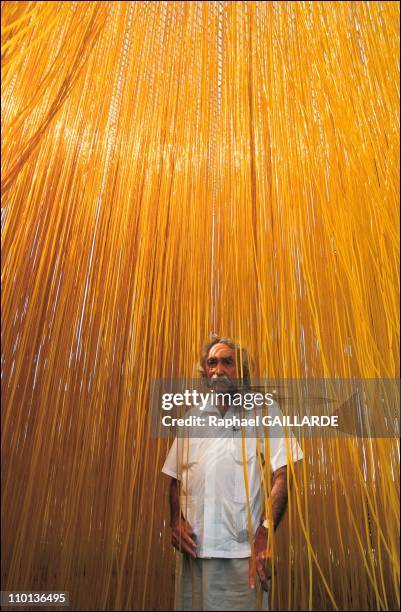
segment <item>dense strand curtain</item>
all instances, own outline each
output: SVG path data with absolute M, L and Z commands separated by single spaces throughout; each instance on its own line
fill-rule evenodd
M 170 542 L 167 480 L 159 473 L 171 441 L 150 435 L 149 381 L 195 375 L 202 343 L 212 332 L 233 338 L 251 353 L 255 378 L 399 378 L 399 3 L 391 2 L 44 2 L 2 2 L 2 375 L 2 590 L 69 590 L 71 610 L 160 610 L 172 607 L 175 553 Z M 271 604 L 276 610 L 391 610 L 399 607 L 399 443 L 394 437 L 351 437 L 304 440 L 304 462 L 292 467 L 294 479 L 287 512 L 275 536 L 276 575 Z

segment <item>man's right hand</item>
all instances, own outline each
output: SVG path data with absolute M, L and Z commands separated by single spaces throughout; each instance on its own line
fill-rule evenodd
M 175 548 L 181 552 L 187 553 L 194 558 L 196 558 L 196 537 L 190 524 L 183 518 L 177 520 L 171 525 L 172 533 L 172 543 Z

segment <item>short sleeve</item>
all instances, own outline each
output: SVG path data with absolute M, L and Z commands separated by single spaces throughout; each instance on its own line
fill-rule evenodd
M 181 478 L 181 461 L 180 463 L 181 455 L 180 448 L 178 448 L 182 445 L 178 443 L 178 440 L 176 436 L 170 449 L 162 469 L 162 472 L 171 477 L 180 480 Z
M 294 463 L 301 460 L 303 456 L 302 448 L 294 436 L 289 429 L 285 429 L 282 425 L 274 425 L 270 431 L 270 460 L 271 470 L 274 471 L 292 461 Z M 283 415 L 276 401 L 268 412 L 273 419 L 278 416 L 282 423 Z

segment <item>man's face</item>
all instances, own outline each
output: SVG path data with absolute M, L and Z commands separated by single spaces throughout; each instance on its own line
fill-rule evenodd
M 236 385 L 234 380 L 238 378 L 235 350 L 225 344 L 219 343 L 214 345 L 213 345 L 209 352 L 206 362 L 206 376 L 209 382 L 213 384 L 213 388 L 220 392 L 226 391 Z

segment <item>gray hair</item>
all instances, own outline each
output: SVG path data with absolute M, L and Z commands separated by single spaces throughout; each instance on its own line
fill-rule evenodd
M 203 345 L 201 350 L 200 365 L 198 369 L 202 377 L 206 377 L 206 362 L 211 348 L 217 344 L 224 344 L 235 350 L 236 354 L 236 362 L 239 371 L 242 357 L 242 374 L 243 372 L 242 382 L 244 386 L 250 385 L 251 378 L 250 377 L 250 359 L 245 348 L 241 348 L 235 341 L 227 337 L 221 337 L 215 334 L 211 334 L 209 340 Z

